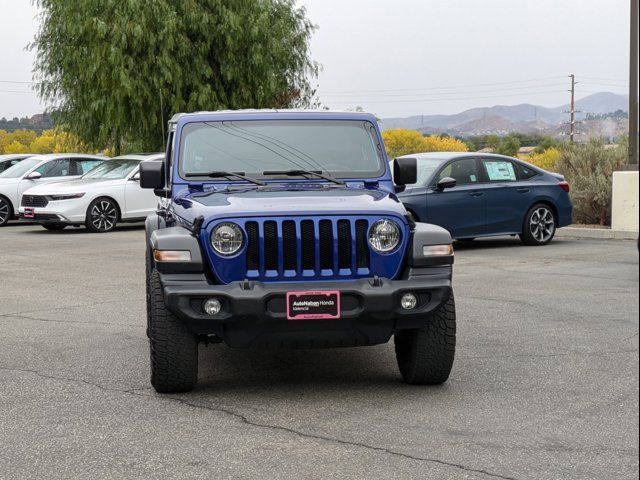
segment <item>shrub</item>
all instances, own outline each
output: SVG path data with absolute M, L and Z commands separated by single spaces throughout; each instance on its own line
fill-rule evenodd
M 540 153 L 534 153 L 523 159 L 531 164 L 548 171 L 555 171 L 558 162 L 560 158 L 561 154 L 560 150 L 556 148 L 549 148 Z
M 382 131 L 382 135 L 388 157 L 392 159 L 403 155 L 422 152 L 443 151 L 468 151 L 467 145 L 461 141 L 451 137 L 442 137 L 435 135 L 425 137 L 418 131 L 406 129 L 397 129 Z
M 606 149 L 602 140 L 593 140 L 584 145 L 568 144 L 561 149 L 560 157 L 556 166 L 558 172 L 564 175 L 571 186 L 571 194 L 574 205 L 574 220 L 579 223 L 610 225 L 611 210 L 612 182 L 613 172 L 618 169 L 627 162 L 627 150 L 625 144 L 611 149 Z

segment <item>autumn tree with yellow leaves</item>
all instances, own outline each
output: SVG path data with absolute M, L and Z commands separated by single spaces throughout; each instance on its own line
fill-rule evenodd
M 382 134 L 388 157 L 391 159 L 408 154 L 424 152 L 445 151 L 451 151 L 464 152 L 468 151 L 468 146 L 463 142 L 454 138 L 435 135 L 424 136 L 418 131 L 406 129 L 396 129 L 392 130 L 386 130 Z

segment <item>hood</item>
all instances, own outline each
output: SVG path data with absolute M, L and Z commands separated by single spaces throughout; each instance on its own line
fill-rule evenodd
M 190 222 L 199 215 L 205 216 L 206 222 L 219 218 L 238 217 L 257 217 L 287 215 L 296 216 L 335 215 L 394 215 L 403 218 L 405 209 L 395 195 L 383 191 L 358 188 L 341 187 L 335 188 L 311 189 L 307 188 L 293 189 L 253 189 L 234 191 L 210 191 L 189 193 L 175 200 L 174 207 L 176 214 Z
M 114 186 L 113 185 L 121 184 L 126 180 L 120 179 L 115 180 L 111 179 L 77 179 L 68 181 L 49 183 L 32 187 L 28 191 L 30 195 L 44 195 L 64 193 L 81 193 L 90 188 Z

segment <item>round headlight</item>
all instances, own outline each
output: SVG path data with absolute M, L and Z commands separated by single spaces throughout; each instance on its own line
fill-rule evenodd
M 368 241 L 373 250 L 379 253 L 389 253 L 397 247 L 400 241 L 400 232 L 396 223 L 387 219 L 377 221 L 370 227 Z
M 243 233 L 239 226 L 234 223 L 228 222 L 217 225 L 213 230 L 211 236 L 211 242 L 215 251 L 221 255 L 232 255 L 238 252 L 242 246 L 243 242 Z

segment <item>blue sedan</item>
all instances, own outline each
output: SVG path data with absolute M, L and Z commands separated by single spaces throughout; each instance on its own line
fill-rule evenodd
M 439 225 L 449 230 L 453 238 L 460 240 L 471 240 L 477 237 L 505 235 L 518 235 L 526 245 L 545 245 L 552 240 L 557 228 L 571 224 L 573 207 L 569 195 L 569 186 L 562 175 L 548 172 L 514 158 L 492 154 L 470 153 L 437 152 L 408 155 L 399 158 L 417 159 L 417 183 L 407 186 L 398 196 L 417 221 Z

